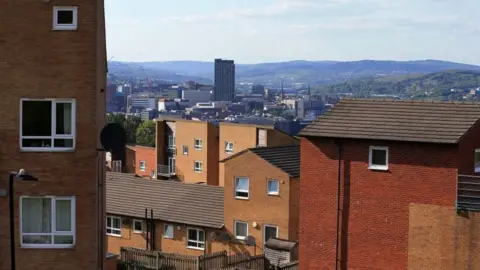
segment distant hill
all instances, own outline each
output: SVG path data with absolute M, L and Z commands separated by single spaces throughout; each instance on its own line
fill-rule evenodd
M 346 62 L 332 61 L 299 61 L 253 64 L 236 64 L 236 77 L 238 82 L 246 81 L 256 83 L 272 83 L 278 85 L 282 78 L 285 79 L 286 85 L 295 82 L 310 83 L 314 85 L 321 85 L 339 83 L 347 80 L 365 77 L 380 77 L 397 75 L 424 74 L 449 70 L 476 70 L 480 71 L 480 66 L 435 60 L 403 61 L 387 61 L 367 60 Z M 212 81 L 213 77 L 214 66 L 213 62 L 186 61 L 171 61 L 169 62 L 146 62 L 138 63 L 112 62 L 109 64 L 111 73 L 124 73 L 133 72 L 139 76 L 143 76 L 140 67 L 142 67 L 149 76 L 155 76 L 165 78 L 169 80 L 175 80 L 194 79 Z
M 323 86 L 319 87 L 319 91 L 325 93 L 351 93 L 357 96 L 371 96 L 372 94 L 383 95 L 397 95 L 403 97 L 418 99 L 430 98 L 435 99 L 461 100 L 468 89 L 480 87 L 480 71 L 464 70 L 447 70 L 449 71 L 438 72 L 422 75 L 393 76 L 389 77 L 373 78 L 366 78 L 351 80 L 338 84 Z M 459 91 L 450 91 L 454 89 Z

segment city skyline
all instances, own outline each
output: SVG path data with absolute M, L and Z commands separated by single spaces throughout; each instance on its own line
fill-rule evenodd
M 365 59 L 386 60 L 410 60 L 435 59 L 480 65 L 480 57 L 477 47 L 480 42 L 480 26 L 474 24 L 476 11 L 480 9 L 480 2 L 473 0 L 452 1 L 416 0 L 395 1 L 371 0 L 269 0 L 256 1 L 244 0 L 218 0 L 200 1 L 188 0 L 166 1 L 140 0 L 134 5 L 125 0 L 106 0 L 107 40 L 109 58 L 121 61 L 163 61 L 184 60 L 211 61 L 215 58 L 233 59 L 238 63 L 253 63 L 298 60 L 329 60 L 348 61 Z

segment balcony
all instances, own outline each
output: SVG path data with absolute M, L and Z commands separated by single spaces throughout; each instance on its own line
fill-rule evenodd
M 480 176 L 463 175 L 459 175 L 457 182 L 457 200 L 456 205 L 457 211 L 480 211 Z
M 159 164 L 157 168 L 157 175 L 159 176 L 166 177 L 170 177 L 175 175 L 176 173 L 175 174 L 176 169 L 175 166 L 163 165 Z

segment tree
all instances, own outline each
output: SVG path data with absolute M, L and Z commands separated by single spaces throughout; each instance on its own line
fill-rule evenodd
M 155 133 L 156 131 L 155 122 L 151 120 L 150 121 L 146 121 L 142 123 L 137 127 L 136 132 L 136 142 L 137 144 L 146 146 L 150 146 L 154 147 L 155 145 Z
M 136 131 L 139 126 L 141 123 L 141 119 L 137 117 L 125 117 L 125 115 L 121 114 L 108 114 L 107 117 L 107 121 L 110 123 L 117 123 L 121 125 L 125 130 L 128 144 L 135 144 L 136 142 Z

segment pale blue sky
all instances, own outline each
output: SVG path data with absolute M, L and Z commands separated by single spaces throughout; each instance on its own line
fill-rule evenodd
M 293 60 L 343 60 L 378 59 L 405 60 L 439 59 L 480 65 L 480 0 L 106 0 L 106 10 L 108 53 L 114 60 L 133 61 L 199 60 L 210 61 L 217 57 L 232 59 L 239 63 L 251 63 Z

